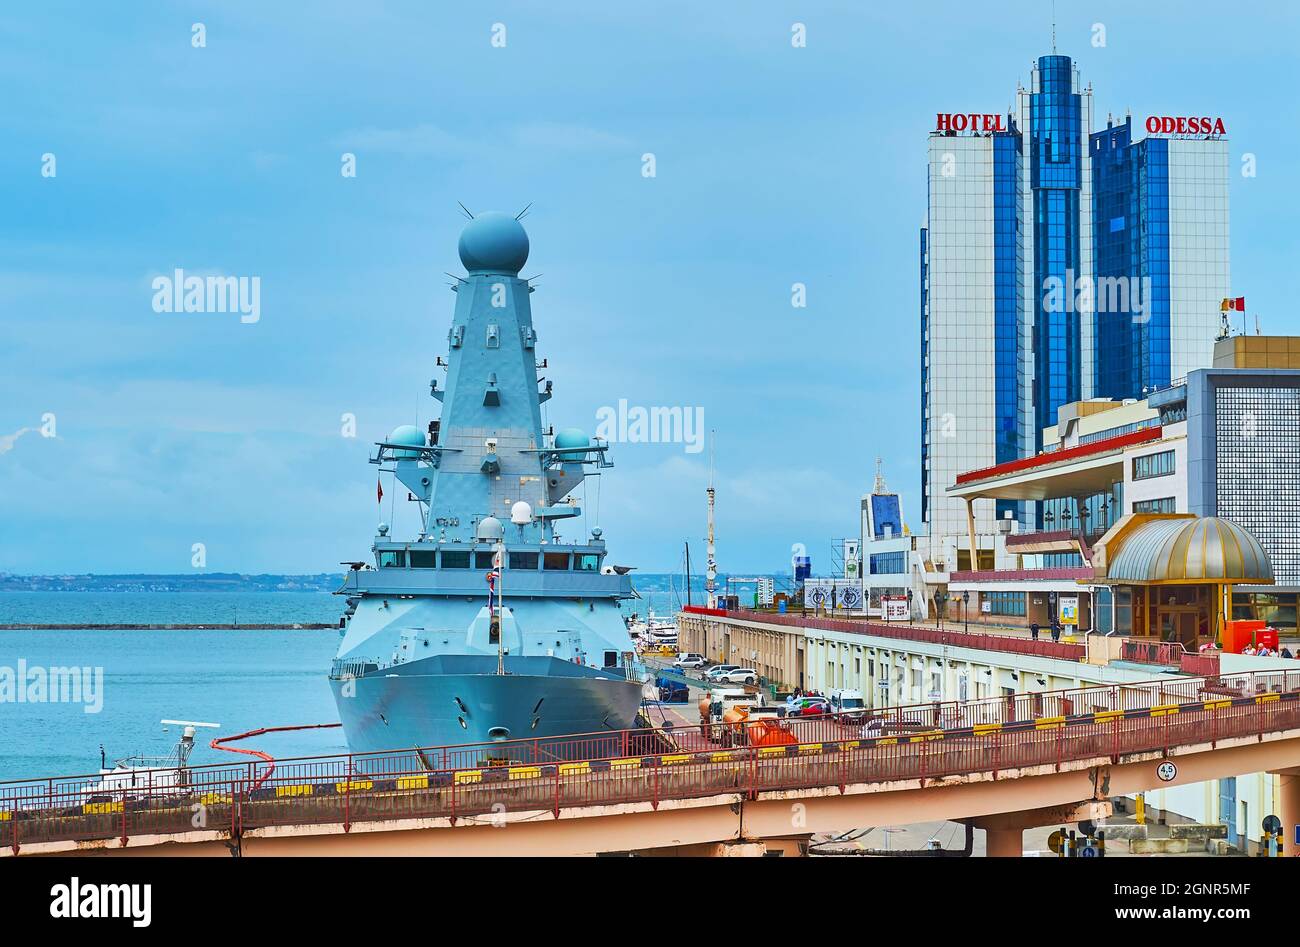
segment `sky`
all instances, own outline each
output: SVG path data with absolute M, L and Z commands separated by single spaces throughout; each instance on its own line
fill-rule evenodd
M 395 426 L 437 416 L 427 388 L 446 346 L 463 203 L 472 210 L 529 211 L 533 315 L 554 391 L 547 422 L 595 430 L 599 410 L 617 405 L 698 408 L 716 440 L 718 562 L 730 573 L 784 570 L 797 543 L 826 569 L 833 539 L 857 534 L 858 498 L 871 489 L 877 456 L 913 530 L 919 527 L 918 231 L 925 217 L 926 138 L 938 112 L 1006 112 L 1036 57 L 1051 52 L 1051 6 L 1043 2 L 897 4 L 758 0 L 634 3 L 234 2 L 10 3 L 0 13 L 0 442 L 0 572 L 189 572 L 199 543 L 209 571 L 308 573 L 365 556 L 379 520 L 370 450 Z M 1269 334 L 1300 333 L 1292 290 L 1300 152 L 1293 96 L 1300 15 L 1287 5 L 1060 1 L 1055 40 L 1094 89 L 1094 113 L 1223 116 L 1230 141 L 1231 283 Z M 615 443 L 587 524 L 602 527 L 614 560 L 651 572 L 677 569 L 685 540 L 702 563 L 710 453 L 685 444 Z M 155 312 L 153 280 L 174 272 L 259 278 L 259 314 Z M 806 307 L 791 305 L 793 283 L 806 286 Z M 804 24 L 806 46 L 791 44 L 793 25 Z M 1238 173 L 1245 154 L 1254 155 L 1255 176 Z M 355 177 L 342 174 L 344 154 L 355 155 Z

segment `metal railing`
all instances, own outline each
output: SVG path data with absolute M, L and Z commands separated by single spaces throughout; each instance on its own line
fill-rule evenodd
M 742 609 L 726 613 L 725 617 L 789 626 L 850 633 L 859 635 L 1030 655 L 1076 661 L 1085 658 L 1086 649 L 1080 644 L 1071 644 L 977 631 L 966 632 L 920 627 L 904 623 L 885 623 L 762 613 Z
M 499 743 L 279 761 L 268 779 L 257 764 L 191 768 L 183 785 L 143 784 L 134 788 L 87 794 L 84 777 L 0 783 L 0 838 L 15 852 L 40 842 L 107 840 L 209 831 L 233 840 L 248 830 L 278 825 L 353 824 L 364 821 L 446 818 L 452 821 L 488 813 L 549 811 L 558 816 L 562 808 L 738 794 L 750 799 L 765 791 L 919 779 L 1024 769 L 1079 761 L 1151 752 L 1300 728 L 1300 671 L 1272 671 L 1211 678 L 1183 678 L 996 697 L 967 702 L 943 702 L 786 721 L 787 740 L 769 745 L 749 745 L 747 724 L 715 724 L 676 733 L 676 745 L 663 744 L 663 734 L 648 730 L 578 735 L 558 741 L 511 741 L 507 753 Z

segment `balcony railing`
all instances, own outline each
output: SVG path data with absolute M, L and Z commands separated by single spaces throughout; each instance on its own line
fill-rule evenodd
M 1089 566 L 1075 566 L 1037 569 L 969 570 L 954 572 L 950 574 L 950 582 L 956 583 L 963 582 L 1040 581 L 1050 580 L 1054 581 L 1069 580 L 1089 580 L 1094 578 L 1094 570 Z

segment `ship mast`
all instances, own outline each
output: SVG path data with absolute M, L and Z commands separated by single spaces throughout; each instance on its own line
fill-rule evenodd
M 715 432 L 710 432 L 710 459 L 709 484 L 706 491 L 708 506 L 708 524 L 706 557 L 706 586 L 707 606 L 712 609 L 717 607 L 716 579 L 715 530 L 714 522 L 715 490 L 713 479 L 714 443 Z
M 498 660 L 497 675 L 504 675 L 504 649 L 503 620 L 503 608 L 502 604 L 505 566 L 506 561 L 504 539 L 498 541 L 496 549 L 496 566 L 497 578 L 496 601 L 496 616 L 495 621 L 497 630 Z

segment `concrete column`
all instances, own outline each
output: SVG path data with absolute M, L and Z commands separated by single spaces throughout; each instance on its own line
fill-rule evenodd
M 1294 844 L 1296 827 L 1300 822 L 1300 768 L 1292 768 L 1275 772 L 1278 778 L 1277 814 L 1282 823 L 1282 840 L 1284 844 L 1284 853 L 1294 858 L 1298 853 Z
M 986 829 L 986 853 L 988 857 L 1023 857 L 1023 829 L 1017 828 Z
M 970 561 L 970 569 L 973 571 L 978 569 L 978 557 L 975 524 L 975 519 L 973 509 L 974 498 L 966 497 L 965 500 L 968 528 L 968 537 Z

